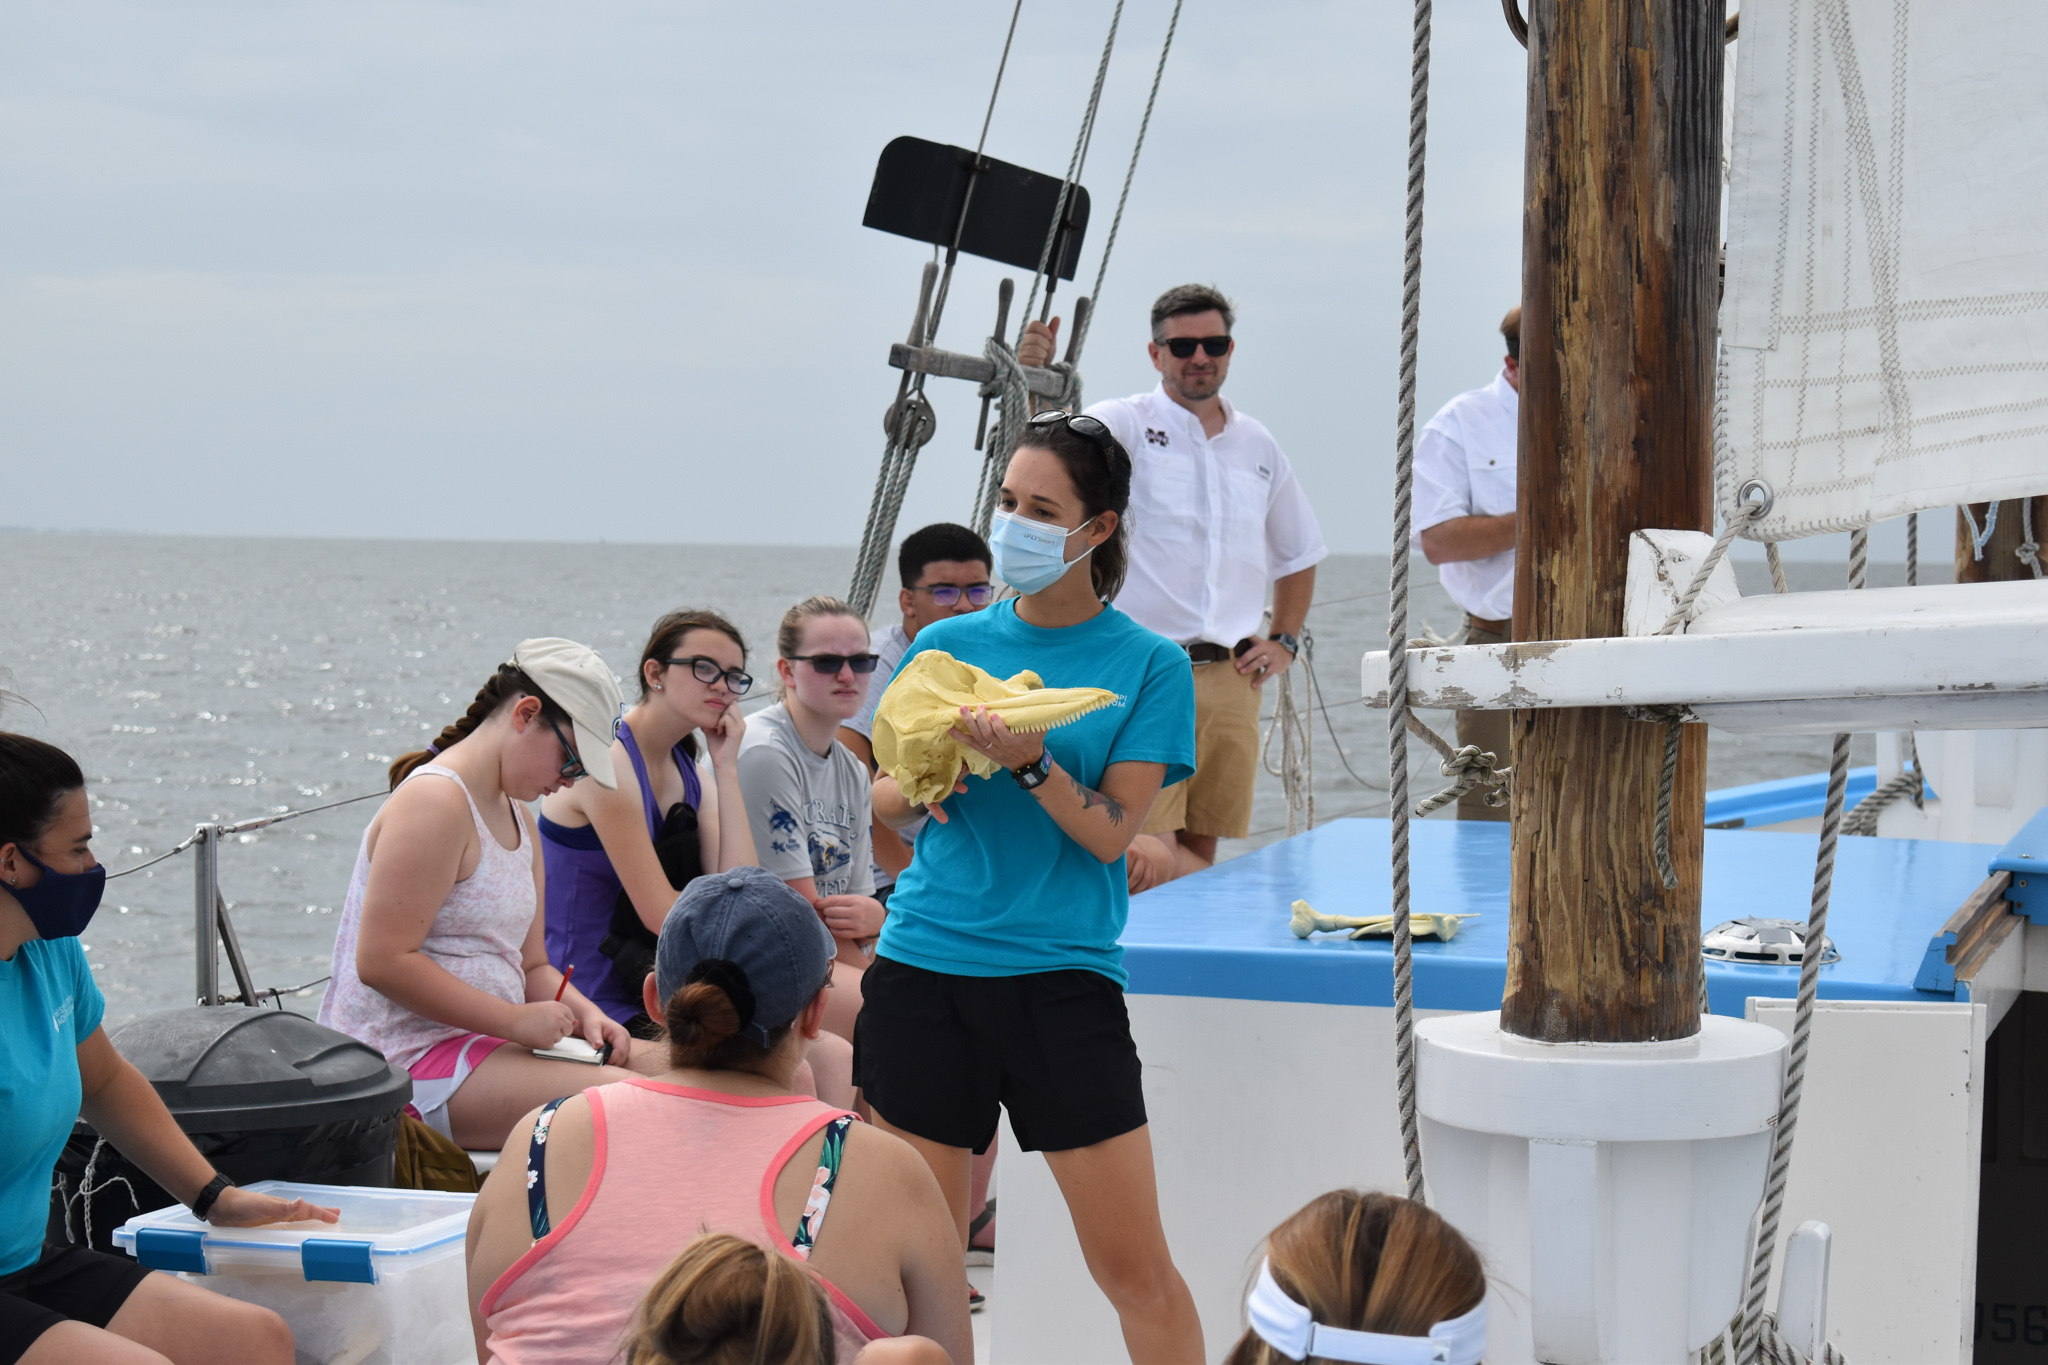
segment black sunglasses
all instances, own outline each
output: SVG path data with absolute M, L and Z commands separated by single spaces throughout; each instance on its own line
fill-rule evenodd
M 784 656 L 791 660 L 809 662 L 816 672 L 823 675 L 835 675 L 844 667 L 850 667 L 856 675 L 872 675 L 879 663 L 879 656 L 873 653 L 851 655 L 831 654 L 817 654 L 809 656 Z
M 1198 345 L 1208 356 L 1219 358 L 1229 353 L 1234 339 L 1227 335 L 1198 338 L 1183 337 L 1167 339 L 1161 343 L 1177 359 L 1187 359 L 1193 356 Z
M 573 783 L 588 775 L 588 771 L 580 757 L 553 720 L 548 717 L 547 722 L 561 747 L 565 756 L 565 761 L 561 767 L 560 774 L 564 780 Z
M 942 606 L 952 606 L 957 604 L 964 593 L 970 604 L 976 607 L 986 606 L 993 598 L 995 590 L 990 583 L 982 583 L 963 588 L 955 585 L 917 586 L 910 591 L 928 593 L 935 603 Z
M 1117 447 L 1114 435 L 1102 421 L 1084 414 L 1073 414 L 1063 410 L 1055 409 L 1040 413 L 1028 420 L 1027 428 L 1037 429 L 1060 425 L 1094 442 L 1107 453 Z
M 751 687 L 753 680 L 751 675 L 739 669 L 727 669 L 714 660 L 704 656 L 689 656 L 659 660 L 665 667 L 689 667 L 693 675 L 699 682 L 709 685 L 723 679 L 728 691 L 735 696 L 744 695 Z

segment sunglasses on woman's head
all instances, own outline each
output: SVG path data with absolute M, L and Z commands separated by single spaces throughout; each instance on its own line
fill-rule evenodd
M 714 660 L 704 656 L 690 656 L 659 660 L 666 667 L 688 667 L 699 682 L 709 685 L 723 679 L 729 692 L 735 696 L 745 695 L 754 681 L 750 674 L 738 669 L 727 669 Z
M 581 779 L 587 775 L 587 769 L 577 753 L 552 718 L 546 721 L 561 747 L 565 760 L 560 769 L 560 775 L 564 780 L 572 783 Z
M 964 587 L 948 585 L 919 586 L 910 590 L 929 594 L 935 603 L 942 606 L 955 606 L 964 594 L 971 605 L 978 607 L 986 606 L 993 598 L 995 590 L 991 584 L 983 583 Z
M 1107 426 L 1096 418 L 1083 414 L 1073 414 L 1063 410 L 1054 409 L 1043 412 L 1029 419 L 1026 427 L 1036 429 L 1060 425 L 1094 442 L 1106 452 L 1115 449 L 1115 438 Z
M 1198 345 L 1209 357 L 1219 358 L 1228 353 L 1232 345 L 1232 338 L 1227 335 L 1199 338 L 1180 337 L 1168 339 L 1160 343 L 1177 359 L 1187 359 L 1193 356 Z
M 878 666 L 879 656 L 873 653 L 851 655 L 831 654 L 817 654 L 809 656 L 784 656 L 793 661 L 809 662 L 817 673 L 824 675 L 835 675 L 844 667 L 850 666 L 853 672 L 858 675 L 872 674 Z

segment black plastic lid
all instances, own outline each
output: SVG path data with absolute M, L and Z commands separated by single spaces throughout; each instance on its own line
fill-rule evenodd
M 109 1041 L 151 1082 L 185 1133 L 213 1133 L 286 1129 L 393 1113 L 411 1100 L 411 1077 L 367 1045 L 295 1013 L 236 1005 L 176 1009 L 139 1017 L 112 1034 Z

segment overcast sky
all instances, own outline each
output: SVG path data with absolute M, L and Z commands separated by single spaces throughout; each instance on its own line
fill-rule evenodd
M 858 541 L 895 381 L 886 348 L 906 333 L 927 248 L 859 226 L 877 153 L 901 133 L 972 146 L 1010 13 L 1008 3 L 710 4 L 663 0 L 437 3 L 44 0 L 0 13 L 0 455 L 9 476 L 0 525 L 218 534 L 848 544 Z M 1410 7 L 1395 0 L 1188 0 L 1083 367 L 1091 400 L 1150 388 L 1144 310 L 1161 289 L 1190 279 L 1218 284 L 1239 303 L 1239 347 L 1227 393 L 1277 433 L 1338 551 L 1383 551 L 1389 523 Z M 1420 403 L 1423 414 L 1496 372 L 1499 317 L 1517 294 L 1524 57 L 1492 0 L 1449 0 L 1436 6 Z M 1027 0 L 987 150 L 1055 175 L 1065 166 L 1111 11 L 1108 0 Z M 1096 206 L 1082 274 L 1092 277 L 1172 0 L 1128 0 L 1085 181 Z M 964 382 L 932 380 L 940 420 L 903 512 L 905 528 L 969 512 L 977 399 Z M 1005 268 L 963 259 L 940 344 L 978 352 Z

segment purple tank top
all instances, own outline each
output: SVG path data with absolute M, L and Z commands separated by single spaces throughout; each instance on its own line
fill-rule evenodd
M 624 1022 L 643 1010 L 641 999 L 625 990 L 599 946 L 609 934 L 612 916 L 622 885 L 593 826 L 565 827 L 542 816 L 539 821 L 545 872 L 545 940 L 549 961 L 559 969 L 575 966 L 574 985 L 615 1021 Z M 650 842 L 658 836 L 664 819 L 655 801 L 644 759 L 628 725 L 622 719 L 617 727 L 638 781 Z M 701 783 L 694 763 L 679 743 L 672 752 L 684 784 L 684 802 L 695 811 L 701 802 Z

